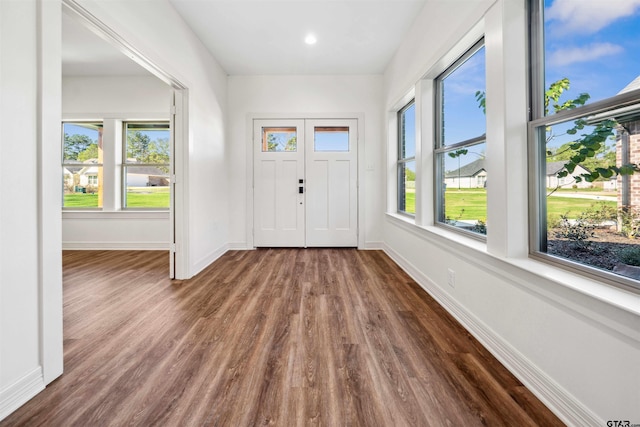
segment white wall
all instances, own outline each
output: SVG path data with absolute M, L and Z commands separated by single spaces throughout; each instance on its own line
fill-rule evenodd
M 232 247 L 247 248 L 247 193 L 250 173 L 247 169 L 251 153 L 248 149 L 252 139 L 250 119 L 294 116 L 298 118 L 315 118 L 335 114 L 359 114 L 364 116 L 364 135 L 359 136 L 364 139 L 364 163 L 358 166 L 363 171 L 364 181 L 360 183 L 360 197 L 364 197 L 364 224 L 360 224 L 360 231 L 365 233 L 365 247 L 379 247 L 382 238 L 381 229 L 383 206 L 379 193 L 383 185 L 382 138 L 380 133 L 382 100 L 381 96 L 382 76 L 231 76 L 229 80 L 229 144 L 228 163 L 234 166 L 229 170 L 230 222 L 229 240 Z
M 140 75 L 141 76 L 76 76 L 62 77 L 62 105 L 63 119 L 67 120 L 80 119 L 99 119 L 103 117 L 143 119 L 169 119 L 169 112 L 171 87 L 156 77 Z
M 0 420 L 14 410 L 62 373 L 62 293 L 60 221 L 60 145 L 51 145 L 51 141 L 60 140 L 60 4 L 56 1 L 23 0 L 19 2 L 0 1 L 0 137 Z
M 228 239 L 227 228 L 228 221 L 227 172 L 225 141 L 225 117 L 227 76 L 215 60 L 167 1 L 81 0 L 79 4 L 126 41 L 130 45 L 168 74 L 188 88 L 188 141 L 176 158 L 185 174 L 177 184 L 177 192 L 182 191 L 186 209 L 184 221 L 180 221 L 179 227 L 188 237 L 188 246 L 178 249 L 186 255 L 185 278 L 195 274 L 226 251 Z
M 569 425 L 606 425 L 607 420 L 640 420 L 640 297 L 527 258 L 526 93 L 527 86 L 525 1 L 503 0 L 428 2 L 385 73 L 385 108 L 390 117 L 398 102 L 416 85 L 416 105 L 425 100 L 423 115 L 419 116 L 424 130 L 421 135 L 422 154 L 425 159 L 418 174 L 425 180 L 417 183 L 423 200 L 422 210 L 433 211 L 432 168 L 433 150 L 430 81 L 456 58 L 449 53 L 477 23 L 484 30 L 487 64 L 487 169 L 492 176 L 488 190 L 488 215 L 489 233 L 486 244 L 434 227 L 432 214 L 417 215 L 417 224 L 394 214 L 393 197 L 388 197 L 388 212 L 384 221 L 385 250 L 474 334 L 516 375 Z M 393 141 L 387 150 L 387 192 L 392 194 L 395 180 L 392 154 L 394 150 Z M 455 270 L 455 287 L 447 284 L 447 269 Z M 385 134 L 394 134 L 388 124 Z
M 0 178 L 0 420 L 12 412 L 62 373 L 62 350 L 61 193 L 60 178 L 61 62 L 61 2 L 57 0 L 23 0 L 19 1 L 0 1 Z M 187 87 L 188 140 L 182 154 L 184 181 L 177 184 L 185 187 L 186 221 L 180 226 L 189 237 L 183 276 L 190 277 L 226 250 L 228 213 L 224 139 L 225 133 L 226 75 L 167 1 L 79 1 L 94 15 L 140 52 Z
M 115 119 L 119 121 L 130 120 L 169 120 L 169 114 L 171 87 L 154 76 L 130 76 L 66 77 L 62 78 L 62 111 L 64 120 L 92 120 Z M 116 198 L 105 196 L 103 211 L 64 211 L 62 217 L 62 229 L 63 249 L 161 249 L 168 250 L 170 237 L 170 220 L 168 212 L 141 212 L 120 210 Z M 105 132 L 103 142 L 105 151 L 111 151 L 105 158 L 114 159 L 118 164 L 121 157 L 121 145 L 115 141 L 116 132 Z M 105 164 L 105 176 L 113 176 L 118 185 L 120 181 L 120 171 Z M 109 189 L 120 194 L 112 185 L 105 185 L 105 190 Z

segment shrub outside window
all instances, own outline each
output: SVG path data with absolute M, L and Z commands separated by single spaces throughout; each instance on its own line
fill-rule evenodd
M 579 2 L 562 2 L 555 0 L 531 0 L 531 11 L 532 115 L 530 125 L 531 229 L 530 243 L 532 256 L 629 289 L 639 290 L 640 238 L 640 174 L 636 170 L 640 160 L 640 63 L 634 44 L 640 37 L 640 6 L 618 11 L 610 16 L 599 16 L 597 10 Z M 581 27 L 581 22 L 598 23 L 587 28 Z
M 83 209 L 90 208 L 103 208 L 103 163 L 102 134 L 103 124 L 99 122 L 64 122 L 62 126 L 63 132 L 63 150 L 62 169 L 63 191 L 63 208 Z
M 488 176 L 485 163 L 486 145 L 485 90 L 486 84 L 484 40 L 480 40 L 435 80 L 436 106 L 435 170 L 436 218 L 438 224 L 469 233 L 473 236 L 484 236 L 487 230 L 486 217 L 487 203 L 486 188 Z
M 138 123 L 126 122 L 124 126 L 125 142 L 123 146 L 123 208 L 168 209 L 170 205 L 170 133 L 168 122 Z
M 397 163 L 398 203 L 398 212 L 415 216 L 416 172 L 415 148 L 416 144 L 415 135 L 415 101 L 413 100 L 398 112 L 398 159 Z

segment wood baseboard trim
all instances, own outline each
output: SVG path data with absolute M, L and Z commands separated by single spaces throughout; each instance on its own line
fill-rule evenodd
M 539 399 L 564 422 L 568 425 L 601 426 L 606 423 L 580 402 L 495 332 L 454 300 L 419 269 L 386 244 L 383 248 L 384 252 L 408 274 L 466 329 Z
M 40 392 L 45 388 L 42 368 L 38 367 L 17 381 L 0 392 L 0 420 L 5 418 Z

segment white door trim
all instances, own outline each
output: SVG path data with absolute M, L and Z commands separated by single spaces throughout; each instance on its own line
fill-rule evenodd
M 365 126 L 364 117 L 364 113 L 252 113 L 247 115 L 247 119 L 245 124 L 246 146 L 246 183 L 247 188 L 246 195 L 246 245 L 247 249 L 251 249 L 255 248 L 253 235 L 254 217 L 254 197 L 253 184 L 254 176 L 253 141 L 253 126 L 254 120 L 282 119 L 301 120 L 328 119 L 357 119 L 358 168 L 358 249 L 365 249 L 365 218 L 364 183 L 365 179 L 364 174 L 365 148 L 364 144 L 365 138 L 364 132 Z

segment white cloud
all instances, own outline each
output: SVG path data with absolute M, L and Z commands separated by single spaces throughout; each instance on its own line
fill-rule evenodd
M 622 47 L 618 45 L 610 43 L 596 43 L 585 46 L 579 47 L 572 47 L 560 49 L 555 51 L 548 56 L 547 60 L 550 66 L 565 66 L 581 62 L 588 62 L 597 60 L 603 57 L 615 55 L 624 51 Z
M 621 18 L 632 15 L 640 6 L 640 0 L 555 0 L 553 3 L 545 12 L 547 19 L 556 22 L 563 32 L 595 33 L 613 22 Z

